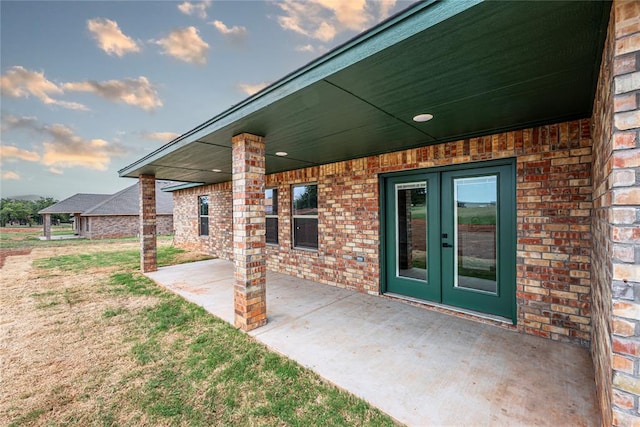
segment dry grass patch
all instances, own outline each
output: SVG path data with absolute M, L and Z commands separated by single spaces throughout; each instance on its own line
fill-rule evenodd
M 315 375 L 292 361 L 270 352 L 251 338 L 175 295 L 164 291 L 137 271 L 137 242 L 122 242 L 36 247 L 30 254 L 8 258 L 0 276 L 0 369 L 2 376 L 0 399 L 0 425 L 391 425 L 392 420 L 360 400 L 324 382 Z M 200 255 L 178 250 L 165 241 L 159 247 L 159 259 L 166 264 L 201 259 Z

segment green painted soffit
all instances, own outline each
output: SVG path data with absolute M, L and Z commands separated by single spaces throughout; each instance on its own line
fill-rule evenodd
M 231 136 L 244 132 L 266 136 L 266 173 L 272 173 L 515 129 L 590 116 L 611 2 L 508 2 L 447 0 L 419 3 L 313 62 L 120 171 L 120 176 L 136 177 L 142 173 L 155 174 L 157 178 L 188 182 L 214 183 L 231 180 Z M 424 111 L 436 117 L 427 123 L 414 123 L 411 117 Z M 279 151 L 290 153 L 287 157 L 274 156 Z
M 204 183 L 196 182 L 188 182 L 180 184 L 164 187 L 160 191 L 167 192 L 175 192 L 175 191 L 187 189 L 202 185 Z

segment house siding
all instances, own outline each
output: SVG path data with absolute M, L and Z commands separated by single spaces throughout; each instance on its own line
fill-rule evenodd
M 191 188 L 174 192 L 174 223 L 175 227 L 174 244 L 182 248 L 208 253 L 222 259 L 233 261 L 232 192 L 232 186 L 230 181 L 224 183 Z M 209 196 L 209 236 L 199 236 L 198 196 Z
M 108 216 L 100 216 L 82 217 L 83 228 L 79 234 L 90 239 L 119 238 L 124 237 L 134 237 L 139 235 L 139 216 L 135 215 L 112 215 Z M 173 215 L 157 215 L 157 234 L 162 235 L 173 234 Z M 85 224 L 88 219 L 90 222 L 89 231 L 86 231 Z
M 331 285 L 373 294 L 380 294 L 380 231 L 379 176 L 388 172 L 463 164 L 496 159 L 515 158 L 517 166 L 517 322 L 519 331 L 552 339 L 586 345 L 590 340 L 591 286 L 591 148 L 590 121 L 586 119 L 440 144 L 275 174 L 266 176 L 266 187 L 278 189 L 279 245 L 267 245 L 267 267 L 272 270 Z M 232 199 L 230 182 L 181 190 L 174 192 L 175 244 L 182 247 L 204 251 L 224 259 L 232 260 Z M 318 251 L 311 251 L 292 248 L 291 221 L 291 186 L 300 183 L 318 183 Z M 210 195 L 210 237 L 198 237 L 197 195 Z
M 594 106 L 593 188 L 594 212 L 592 219 L 593 241 L 593 336 L 591 348 L 603 425 L 627 426 L 640 424 L 639 410 L 640 382 L 640 283 L 640 178 L 640 57 L 640 1 L 615 1 L 611 13 Z
M 612 424 L 611 408 L 612 392 L 611 376 L 612 370 L 612 354 L 610 334 L 611 304 L 611 269 L 610 226 L 608 222 L 607 199 L 610 195 L 606 187 L 610 172 L 609 160 L 611 151 L 613 95 L 612 86 L 614 30 L 614 19 L 610 19 L 608 33 L 605 45 L 594 104 L 593 125 L 593 160 L 592 164 L 594 208 L 592 218 L 592 272 L 593 280 L 592 289 L 592 321 L 593 329 L 591 351 L 594 368 L 597 394 L 602 416 L 602 425 L 607 426 Z M 618 363 L 625 363 L 623 359 Z

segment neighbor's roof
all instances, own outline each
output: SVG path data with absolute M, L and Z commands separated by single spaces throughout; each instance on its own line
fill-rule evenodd
M 80 194 L 75 195 L 43 210 L 39 213 L 79 213 L 83 216 L 128 215 L 139 215 L 139 184 L 137 183 L 112 195 Z M 156 214 L 161 215 L 173 214 L 173 198 L 172 194 L 161 191 L 163 187 L 175 185 L 175 182 L 156 180 Z
M 84 212 L 83 216 L 123 215 L 139 215 L 139 183 L 137 183 L 113 195 L 108 199 Z M 157 180 L 156 183 L 156 215 L 173 214 L 173 194 L 160 191 L 164 187 L 175 183 Z
M 215 183 L 231 180 L 231 137 L 244 132 L 265 136 L 266 141 L 266 173 L 272 173 L 502 132 L 592 116 L 593 103 L 611 3 L 599 1 L 539 1 L 507 2 L 475 0 L 431 0 L 418 3 L 333 50 L 119 171 L 120 176 L 137 177 L 141 174 L 153 174 L 157 178 L 188 182 Z M 435 118 L 423 124 L 411 120 L 418 113 L 431 113 Z M 275 156 L 280 151 L 289 153 L 286 157 Z
M 38 212 L 40 214 L 68 214 L 82 213 L 110 198 L 112 196 L 108 194 L 95 194 L 79 193 L 72 196 L 46 208 Z

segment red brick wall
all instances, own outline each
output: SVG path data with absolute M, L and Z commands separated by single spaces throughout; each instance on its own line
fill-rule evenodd
M 588 119 L 535 129 L 530 135 L 531 140 L 523 142 L 524 155 L 517 158 L 517 198 L 518 256 L 517 260 L 519 324 L 526 332 L 558 340 L 576 341 L 586 344 L 590 338 L 590 217 L 592 205 L 591 200 L 591 143 Z
M 139 175 L 139 213 L 140 259 L 140 269 L 143 273 L 157 271 L 157 242 L 156 238 L 157 228 L 156 195 L 156 189 L 155 176 L 151 175 Z
M 594 109 L 594 160 L 593 271 L 594 331 L 592 345 L 592 352 L 596 373 L 597 390 L 601 406 L 603 425 L 640 425 L 639 407 L 640 388 L 640 289 L 640 118 L 640 1 L 619 0 L 615 2 L 612 10 Z
M 84 231 L 84 227 L 80 234 L 90 239 L 118 238 L 125 237 L 134 237 L 139 235 L 139 217 L 131 215 L 107 215 L 101 216 L 84 217 L 86 221 L 88 218 L 90 222 L 90 228 L 88 232 Z M 162 235 L 173 234 L 173 219 L 172 215 L 157 215 L 157 234 Z
M 232 202 L 232 195 L 231 182 L 204 186 L 174 192 L 174 226 L 175 230 L 174 243 L 178 246 L 208 253 L 227 260 L 233 260 Z M 215 238 L 207 236 L 199 236 L 198 219 L 198 196 L 209 195 L 209 224 L 210 236 L 215 236 Z
M 517 158 L 517 288 L 518 326 L 521 331 L 549 338 L 586 344 L 590 337 L 590 308 L 591 151 L 590 120 L 582 120 L 430 146 L 270 175 L 266 177 L 266 186 L 279 188 L 279 246 L 267 246 L 267 265 L 269 269 L 328 284 L 374 294 L 380 291 L 379 244 L 379 174 L 401 170 L 433 167 L 512 157 Z M 212 228 L 211 240 L 197 237 L 197 195 L 210 194 L 210 209 L 220 203 L 218 221 L 231 225 L 231 186 L 225 183 L 174 192 L 176 244 L 206 251 L 230 260 L 231 238 L 225 227 Z M 319 251 L 293 249 L 291 233 L 291 184 L 318 183 L 318 212 Z
M 592 320 L 593 327 L 591 349 L 595 372 L 596 388 L 602 416 L 602 425 L 606 426 L 611 425 L 612 374 L 612 354 L 610 334 L 611 308 L 611 284 L 610 228 L 607 209 L 609 193 L 607 183 L 610 173 L 610 155 L 611 151 L 613 94 L 612 81 L 614 41 L 614 19 L 611 18 L 603 55 L 593 113 L 593 159 L 592 166 L 593 184 L 592 247 L 593 251 L 592 256 L 592 303 L 593 307 Z
M 378 178 L 368 169 L 367 158 L 350 161 L 276 174 L 267 176 L 267 187 L 278 188 L 279 218 L 279 246 L 267 246 L 267 265 L 269 269 L 340 287 L 352 288 L 362 292 L 379 293 L 379 270 L 378 261 L 379 225 Z M 316 182 L 318 186 L 318 252 L 292 248 L 291 217 L 291 184 Z M 358 255 L 364 258 L 362 262 L 357 260 Z
M 265 220 L 265 141 L 263 137 L 244 133 L 232 137 L 233 179 L 232 183 L 233 201 L 233 244 L 235 268 L 234 275 L 234 325 L 243 330 L 248 331 L 267 324 L 266 297 Z

